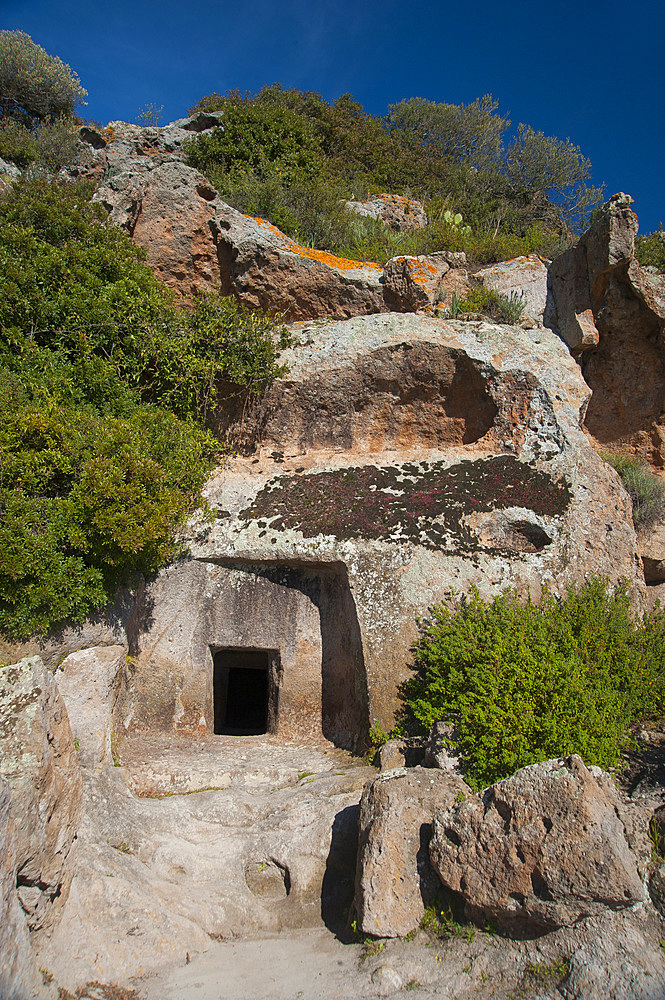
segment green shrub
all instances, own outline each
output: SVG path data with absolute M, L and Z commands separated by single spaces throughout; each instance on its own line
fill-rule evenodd
M 649 529 L 665 517 L 665 485 L 661 479 L 653 473 L 646 462 L 638 456 L 623 452 L 615 452 L 607 450 L 601 452 L 601 457 L 616 469 L 626 490 L 631 498 L 633 506 L 633 521 L 637 529 Z
M 661 226 L 659 230 L 647 235 L 637 237 L 635 245 L 635 255 L 640 264 L 644 266 L 652 266 L 657 268 L 661 273 L 665 273 L 665 234 Z
M 13 119 L 8 118 L 0 121 L 0 158 L 12 162 L 22 169 L 39 158 L 39 154 L 36 141 L 32 131 L 25 126 Z
M 587 763 L 607 767 L 617 766 L 627 729 L 635 720 L 662 715 L 665 696 L 665 616 L 661 610 L 634 620 L 624 585 L 612 592 L 604 579 L 594 579 L 559 600 L 546 590 L 540 603 L 521 602 L 515 592 L 509 592 L 485 602 L 476 590 L 457 600 L 453 607 L 436 606 L 422 624 L 420 637 L 415 647 L 414 675 L 404 684 L 405 719 L 427 729 L 438 719 L 455 724 L 468 781 L 479 789 L 529 764 L 577 752 Z
M 120 230 L 106 223 L 104 209 L 90 202 L 90 186 L 22 180 L 0 202 L 0 631 L 10 639 L 23 638 L 66 621 L 78 621 L 110 600 L 117 586 L 137 573 L 150 573 L 179 554 L 178 530 L 200 502 L 200 489 L 221 447 L 204 428 L 221 391 L 258 392 L 266 380 L 278 374 L 279 337 L 274 322 L 214 294 L 199 297 L 191 311 L 178 310 L 172 296 L 143 263 L 143 255 Z

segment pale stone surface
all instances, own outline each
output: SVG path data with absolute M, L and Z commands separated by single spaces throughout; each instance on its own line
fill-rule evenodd
M 186 955 L 206 953 L 215 940 L 322 925 L 341 931 L 352 898 L 357 838 L 357 805 L 363 784 L 373 772 L 325 744 L 290 745 L 268 738 L 215 737 L 174 743 L 130 741 L 118 744 L 122 766 L 85 772 L 85 817 L 81 827 L 77 869 L 62 918 L 48 939 L 41 941 L 40 960 L 60 984 L 71 990 L 87 980 L 127 982 L 140 972 L 155 973 L 168 964 L 184 964 Z M 161 767 L 163 784 L 154 781 Z
M 376 195 L 365 201 L 359 201 L 351 200 L 346 202 L 347 209 L 355 214 L 365 217 L 383 221 L 388 227 L 396 231 L 406 231 L 425 228 L 428 222 L 425 210 L 420 202 L 397 195 L 384 193 Z
M 440 886 L 429 861 L 428 848 L 433 817 L 437 809 L 446 809 L 460 796 L 470 795 L 470 790 L 460 777 L 436 769 L 418 767 L 384 772 L 365 787 L 360 804 L 358 857 L 354 906 L 358 927 L 363 933 L 378 937 L 403 937 L 417 927 L 424 913 L 425 904 L 435 897 Z
M 524 298 L 525 306 L 525 314 L 542 325 L 547 299 L 548 269 L 543 259 L 535 254 L 530 254 L 492 265 L 478 272 L 474 275 L 486 287 L 509 297 L 513 295 Z
M 606 909 L 624 909 L 646 898 L 635 855 L 630 850 L 618 811 L 618 796 L 607 776 L 597 769 L 588 770 L 577 755 L 529 766 L 475 796 L 436 813 L 430 854 L 444 887 L 462 894 L 468 916 L 479 922 L 490 920 L 510 932 L 535 934 L 576 923 L 581 918 L 601 913 Z
M 81 813 L 82 795 L 81 774 L 64 703 L 51 676 L 37 656 L 0 668 L 0 775 L 11 785 L 11 812 L 15 832 L 14 847 L 19 899 L 32 929 L 47 928 L 53 924 L 67 896 L 72 875 L 72 849 Z
M 78 755 L 81 766 L 94 768 L 106 763 L 111 763 L 111 721 L 113 706 L 119 682 L 119 672 L 124 665 L 127 651 L 124 646 L 113 645 L 86 648 L 71 654 L 63 661 L 55 674 L 55 679 L 66 706 L 73 736 L 78 746 Z

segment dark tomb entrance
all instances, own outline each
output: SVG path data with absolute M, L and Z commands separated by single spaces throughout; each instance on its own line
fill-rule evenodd
M 275 728 L 277 703 L 276 663 L 277 653 L 271 650 L 223 649 L 213 652 L 213 679 L 214 733 L 220 735 L 260 735 L 271 731 Z

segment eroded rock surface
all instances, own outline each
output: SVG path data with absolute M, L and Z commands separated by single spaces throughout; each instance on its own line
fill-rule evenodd
M 434 813 L 453 804 L 457 798 L 470 794 L 470 789 L 459 776 L 431 768 L 416 767 L 385 772 L 365 786 L 360 805 L 358 859 L 354 905 L 359 931 L 377 937 L 403 937 L 417 927 L 424 913 L 424 906 L 438 894 L 440 884 L 430 864 L 429 847 Z
M 633 254 L 638 225 L 630 196 L 619 194 L 614 196 L 603 208 L 597 220 L 581 238 L 578 244 L 553 262 L 550 268 L 550 281 L 554 310 L 546 319 L 546 323 L 555 326 L 580 361 L 584 376 L 593 393 L 585 419 L 586 427 L 599 442 L 638 450 L 659 468 L 665 466 L 665 353 L 662 340 L 665 327 L 665 276 L 652 274 L 640 266 Z
M 72 876 L 72 849 L 77 833 L 82 803 L 81 774 L 65 706 L 52 677 L 37 656 L 0 668 L 0 776 L 8 782 L 11 789 L 11 815 L 14 827 L 14 845 L 17 893 L 31 929 L 49 928 L 57 918 L 59 911 L 67 897 Z
M 11 793 L 9 784 L 0 777 L 0 996 L 5 1000 L 21 1000 L 42 995 L 41 980 L 37 968 L 37 961 L 30 941 L 24 913 L 19 903 L 16 891 L 16 862 L 14 848 L 15 829 L 11 811 Z
M 635 855 L 630 849 L 618 811 L 618 797 L 609 779 L 596 769 L 588 770 L 577 755 L 527 767 L 483 792 L 436 813 L 430 850 L 432 862 L 445 887 L 462 895 L 468 916 L 481 923 L 488 920 L 512 933 L 534 935 L 566 926 L 609 909 L 618 911 L 646 899 Z
M 55 677 L 58 688 L 66 706 L 73 736 L 78 746 L 78 757 L 81 766 L 94 768 L 106 763 L 111 763 L 111 718 L 121 670 L 125 663 L 126 650 L 124 646 L 112 645 L 82 649 L 67 656 L 56 672 Z

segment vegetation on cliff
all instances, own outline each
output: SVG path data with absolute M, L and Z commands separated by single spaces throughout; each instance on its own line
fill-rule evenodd
M 204 425 L 221 389 L 228 391 L 229 383 L 250 392 L 279 371 L 273 325 L 260 315 L 242 311 L 233 300 L 201 296 L 190 313 L 177 309 L 172 295 L 143 262 L 145 254 L 107 220 L 103 209 L 90 201 L 91 186 L 34 180 L 17 182 L 0 203 L 0 632 L 19 639 L 67 620 L 79 621 L 111 598 L 116 587 L 137 572 L 152 572 L 178 554 L 177 530 L 200 501 L 200 490 L 220 448 Z
M 511 141 L 506 140 L 511 123 L 498 113 L 498 104 L 488 95 L 464 107 L 412 98 L 391 106 L 385 118 L 370 115 L 348 94 L 329 104 L 317 93 L 284 90 L 277 84 L 265 87 L 257 94 L 212 94 L 202 99 L 191 111 L 222 111 L 225 127 L 192 139 L 188 147 L 190 163 L 207 174 L 222 196 L 242 212 L 265 217 L 303 243 L 330 249 L 339 254 L 383 262 L 396 253 L 419 253 L 445 249 L 466 251 L 473 261 L 488 262 L 532 251 L 551 255 L 566 245 L 572 231 L 582 225 L 602 195 L 601 189 L 590 185 L 591 165 L 576 146 L 521 125 Z M 350 215 L 343 206 L 346 198 L 362 199 L 379 192 L 393 192 L 425 202 L 430 222 L 426 229 L 406 234 L 392 232 L 379 222 Z M 463 214 L 465 227 L 450 225 L 450 209 Z

